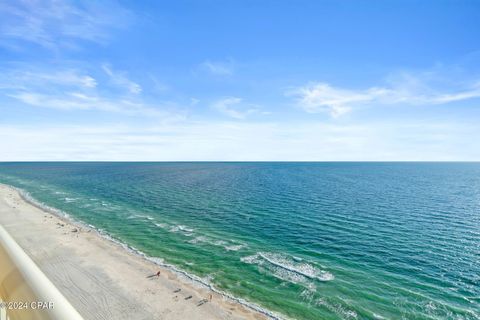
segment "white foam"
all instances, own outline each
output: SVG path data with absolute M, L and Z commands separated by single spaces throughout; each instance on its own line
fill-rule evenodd
M 198 236 L 193 239 L 188 241 L 190 243 L 195 244 L 205 242 L 207 241 L 207 238 L 204 236 Z
M 242 249 L 248 246 L 245 244 L 238 244 L 240 245 L 235 245 L 225 246 L 225 249 L 228 251 L 237 251 Z
M 163 258 L 153 257 L 149 257 L 149 261 L 150 259 L 151 261 L 156 263 L 157 264 L 164 264 L 165 262 Z
M 323 306 L 332 312 L 338 315 L 342 319 L 357 319 L 358 317 L 357 313 L 353 310 L 348 309 L 344 306 L 339 303 L 334 302 L 330 303 L 325 300 L 326 299 L 318 298 L 316 302 L 317 307 L 318 306 Z
M 239 259 L 243 262 L 249 264 L 255 264 L 259 263 L 259 255 L 258 254 L 247 256 L 246 256 Z
M 127 219 L 145 219 L 150 221 L 154 220 L 154 218 L 148 215 L 133 214 L 133 215 L 128 216 Z M 103 203 L 102 204 L 103 206 Z
M 154 223 L 154 225 L 160 228 L 165 229 L 169 226 L 168 225 L 164 223 Z
M 315 293 L 316 293 L 316 287 L 313 291 L 311 288 L 306 288 L 300 293 L 300 297 L 304 300 L 310 303 L 313 301 Z
M 269 253 L 264 253 L 260 252 L 258 255 L 270 263 L 278 267 L 297 274 L 313 279 L 317 279 L 321 281 L 330 281 L 334 279 L 333 274 L 323 270 L 321 270 L 311 264 L 307 263 L 297 263 L 294 259 L 290 259 L 286 256 L 281 254 Z
M 17 191 L 22 199 L 28 203 L 42 210 L 55 215 L 62 218 L 69 218 L 69 216 L 66 212 L 63 211 L 49 206 L 35 199 L 27 192 L 22 189 L 21 189 L 11 186 L 11 187 Z M 70 218 L 72 221 L 73 219 Z
M 292 257 L 283 254 L 264 252 L 259 252 L 250 256 L 242 257 L 241 261 L 245 263 L 258 265 L 266 271 L 271 273 L 274 276 L 280 279 L 294 283 L 308 283 L 308 279 L 315 279 L 321 281 L 329 281 L 334 280 L 334 275 L 327 271 L 322 270 L 311 264 L 304 262 L 303 258 L 301 263 Z
M 186 232 L 190 233 L 194 231 L 194 230 L 195 229 L 184 226 L 179 226 L 180 230 Z
M 375 313 L 373 313 L 373 317 L 376 319 L 377 319 L 381 320 L 386 319 L 386 318 L 382 316 Z
M 185 232 L 190 233 L 194 231 L 193 229 L 183 225 L 175 225 L 176 226 L 172 226 L 170 229 L 171 232 Z
M 245 244 L 240 244 L 233 242 L 235 241 L 229 240 L 215 239 L 207 236 L 201 235 L 200 235 L 188 241 L 189 243 L 194 244 L 203 243 L 221 247 L 228 251 L 237 251 L 242 249 L 243 248 L 247 247 L 247 245 Z M 190 229 L 184 228 L 181 230 L 185 231 L 184 235 L 189 236 L 193 236 L 193 229 Z M 176 231 L 179 226 L 176 227 L 171 229 L 171 231 Z
M 270 273 L 275 277 L 281 280 L 297 284 L 301 284 L 308 285 L 308 279 L 304 276 L 300 274 L 288 271 L 288 270 L 279 267 L 273 266 L 275 267 L 267 268 Z
M 214 240 L 213 242 L 209 242 L 212 244 L 216 246 L 223 246 L 227 245 L 227 242 L 224 240 Z

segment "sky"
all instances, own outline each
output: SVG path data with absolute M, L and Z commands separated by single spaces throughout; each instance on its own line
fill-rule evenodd
M 480 161 L 480 0 L 388 1 L 339 0 L 331 1 L 234 0 L 160 1 L 7 1 L 0 1 L 0 161 L 466 161 Z

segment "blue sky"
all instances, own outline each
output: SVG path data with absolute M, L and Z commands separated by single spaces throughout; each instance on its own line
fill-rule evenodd
M 0 5 L 0 161 L 27 160 L 398 160 L 480 160 L 480 1 L 168 1 L 3 1 Z

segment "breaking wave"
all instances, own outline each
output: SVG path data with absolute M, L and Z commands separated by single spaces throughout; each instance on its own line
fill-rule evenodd
M 331 281 L 335 278 L 333 274 L 327 271 L 323 270 L 311 263 L 303 262 L 303 259 L 297 259 L 299 258 L 289 256 L 285 254 L 265 252 L 258 252 L 255 254 L 250 256 L 242 257 L 241 261 L 248 264 L 255 264 L 270 272 L 274 276 L 294 283 L 307 282 L 308 279 L 314 279 L 320 281 Z

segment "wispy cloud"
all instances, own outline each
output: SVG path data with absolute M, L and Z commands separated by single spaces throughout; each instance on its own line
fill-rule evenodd
M 247 105 L 242 104 L 243 100 L 238 97 L 228 97 L 221 99 L 212 104 L 212 108 L 216 110 L 229 117 L 236 119 L 244 119 L 250 115 L 259 112 L 259 109 L 255 106 L 251 104 L 245 104 Z
M 214 75 L 223 76 L 229 76 L 233 74 L 235 69 L 233 60 L 219 61 L 213 61 L 207 60 L 200 64 L 200 68 Z
M 32 106 L 62 110 L 96 110 L 119 113 L 127 115 L 134 115 L 160 117 L 172 117 L 170 113 L 162 110 L 161 106 L 153 106 L 140 102 L 124 99 L 107 98 L 94 94 L 90 95 L 79 92 L 66 92 L 62 94 L 56 95 L 34 92 L 23 91 L 8 95 L 8 96 L 28 105 Z
M 480 98 L 480 81 L 475 81 L 469 84 L 464 84 L 461 88 L 451 89 L 435 88 L 421 78 L 414 75 L 403 73 L 399 78 L 394 81 L 390 81 L 389 85 L 376 87 L 372 87 L 365 89 L 351 89 L 335 87 L 328 83 L 323 82 L 315 83 L 310 83 L 306 85 L 288 90 L 286 94 L 288 96 L 294 97 L 298 106 L 310 113 L 326 112 L 333 117 L 338 117 L 350 111 L 355 107 L 361 105 L 389 105 L 394 104 L 417 105 L 436 105 L 476 98 Z
M 142 92 L 142 88 L 140 85 L 133 81 L 128 78 L 125 72 L 113 71 L 111 67 L 109 65 L 105 64 L 101 67 L 110 78 L 113 84 L 117 85 L 121 88 L 128 90 L 130 93 L 134 94 L 138 94 Z
M 13 41 L 24 41 L 36 44 L 46 48 L 55 49 L 59 47 L 76 47 L 75 40 L 82 40 L 105 43 L 109 37 L 110 30 L 120 27 L 128 23 L 132 17 L 132 13 L 110 1 L 107 6 L 99 2 L 83 2 L 56 0 L 41 0 L 39 1 L 3 1 L 0 5 L 0 13 L 3 17 L 0 21 L 0 44 L 14 47 Z
M 68 111 L 83 110 L 95 110 L 118 113 L 122 114 L 163 118 L 182 117 L 182 113 L 175 114 L 167 110 L 173 108 L 170 104 L 161 102 L 152 104 L 144 101 L 140 95 L 141 87 L 135 83 L 130 81 L 122 75 L 119 76 L 110 72 L 110 77 L 117 81 L 116 85 L 125 85 L 128 93 L 120 94 L 115 91 L 110 93 L 108 85 L 99 81 L 99 79 L 88 74 L 74 69 L 56 70 L 45 70 L 27 71 L 19 69 L 11 71 L 4 71 L 0 76 L 0 93 L 24 105 Z
M 354 103 L 366 102 L 371 101 L 373 95 L 376 95 L 375 91 L 368 90 L 365 92 L 357 92 L 349 90 L 335 88 L 326 83 L 313 83 L 308 85 L 291 90 L 287 94 L 297 98 L 297 104 L 306 111 L 310 113 L 327 112 L 333 117 L 337 117 L 350 111 L 351 109 L 350 105 Z
M 165 83 L 164 82 L 159 80 L 158 78 L 153 75 L 150 74 L 149 77 L 150 79 L 153 84 L 153 90 L 156 92 L 161 93 L 165 93 L 171 90 L 170 86 Z
M 97 80 L 91 76 L 74 69 L 55 70 L 49 72 L 45 72 L 26 70 L 16 69 L 12 71 L 1 70 L 3 71 L 0 77 L 0 89 L 9 89 L 31 87 L 35 86 L 42 87 L 46 85 L 54 84 L 64 86 L 77 86 L 85 88 L 95 88 L 97 85 Z

